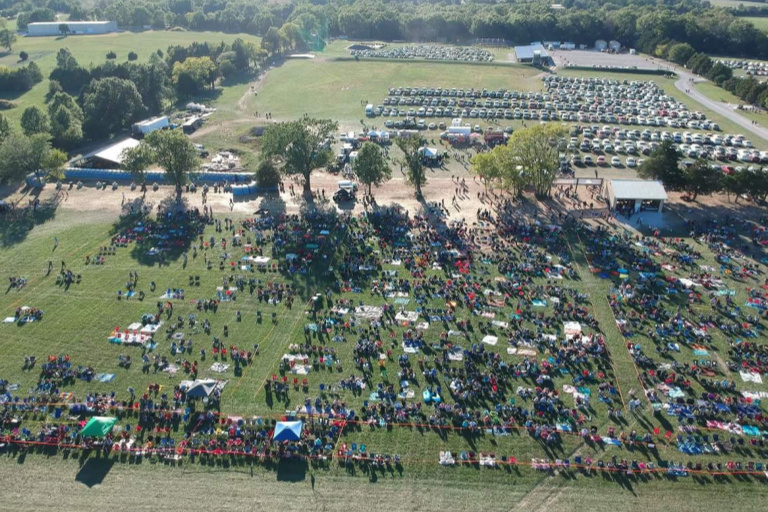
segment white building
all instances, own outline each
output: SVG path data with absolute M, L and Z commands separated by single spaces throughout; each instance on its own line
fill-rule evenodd
M 64 24 L 69 28 L 68 35 L 82 35 L 105 34 L 118 31 L 118 29 L 116 21 L 56 21 L 52 22 L 40 22 L 30 23 L 27 28 L 27 36 L 57 36 L 62 34 L 60 26 Z
M 121 168 L 124 158 L 124 152 L 139 145 L 139 141 L 132 138 L 127 138 L 112 143 L 107 146 L 100 148 L 77 159 L 74 163 L 79 166 L 87 166 L 91 168 L 104 169 L 117 169 Z
M 653 211 L 661 213 L 663 210 L 664 204 L 668 197 L 662 183 L 658 181 L 610 179 L 605 182 L 605 192 L 612 210 L 624 210 L 631 209 L 633 213 L 644 211 Z

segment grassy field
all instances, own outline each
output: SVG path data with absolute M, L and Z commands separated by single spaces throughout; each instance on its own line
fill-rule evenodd
M 503 88 L 529 91 L 541 90 L 542 84 L 536 77 L 537 71 L 528 66 L 496 65 L 471 65 L 447 63 L 409 63 L 378 61 L 335 61 L 319 58 L 311 61 L 297 60 L 289 61 L 269 72 L 260 91 L 254 102 L 254 108 L 260 112 L 271 112 L 276 119 L 294 118 L 306 114 L 313 116 L 334 118 L 344 123 L 358 123 L 364 116 L 364 102 L 380 103 L 387 95 L 389 87 L 404 86 L 426 86 L 492 88 Z
M 106 340 L 114 326 L 126 326 L 155 309 L 154 305 L 165 288 L 186 288 L 186 299 L 175 301 L 174 317 L 194 314 L 211 321 L 212 335 L 220 336 L 228 325 L 225 344 L 248 348 L 258 342 L 261 352 L 239 377 L 230 367 L 223 375 L 207 370 L 214 360 L 209 353 L 198 376 L 229 379 L 222 401 L 222 414 L 276 418 L 303 402 L 305 396 L 316 396 L 319 385 L 334 386 L 340 379 L 358 371 L 351 362 L 355 333 L 346 333 L 347 343 L 330 342 L 343 366 L 343 372 L 321 368 L 309 373 L 307 391 L 290 390 L 288 401 L 272 400 L 263 389 L 264 379 L 279 373 L 279 362 L 291 343 L 303 343 L 305 328 L 313 320 L 304 313 L 303 302 L 327 285 L 321 273 L 342 256 L 329 245 L 308 274 L 253 273 L 230 269 L 229 263 L 244 255 L 242 248 L 231 248 L 225 260 L 220 249 L 208 249 L 185 266 L 176 258 L 161 268 L 145 257 L 144 250 L 132 245 L 106 258 L 105 265 L 85 265 L 84 258 L 109 243 L 117 221 L 95 210 L 82 212 L 67 208 L 41 211 L 33 222 L 6 222 L 0 235 L 0 263 L 6 276 L 25 276 L 29 281 L 22 290 L 9 289 L 0 299 L 2 316 L 12 315 L 16 307 L 27 305 L 45 310 L 44 320 L 21 326 L 0 324 L 0 376 L 18 387 L 17 394 L 34 387 L 39 373 L 20 369 L 24 355 L 69 354 L 73 365 L 91 365 L 97 373 L 116 373 L 113 383 L 78 381 L 66 388 L 76 395 L 115 392 L 123 398 L 129 385 L 140 393 L 155 381 L 168 390 L 183 377 L 140 372 L 140 349 L 110 344 Z M 706 481 L 721 489 L 738 489 L 738 499 L 753 503 L 766 491 L 753 479 L 697 477 L 676 482 L 663 476 L 631 481 L 622 477 L 562 475 L 548 477 L 523 465 L 516 470 L 480 470 L 472 467 L 444 468 L 435 463 L 439 449 L 488 451 L 512 455 L 522 462 L 538 456 L 569 458 L 575 454 L 607 459 L 613 456 L 644 460 L 672 460 L 691 459 L 662 442 L 656 450 L 610 448 L 583 444 L 577 436 L 564 435 L 562 445 L 548 448 L 522 433 L 506 437 L 482 436 L 469 438 L 450 431 L 443 437 L 427 429 L 397 426 L 391 429 L 349 428 L 338 442 L 367 444 L 369 451 L 403 455 L 403 472 L 351 475 L 344 468 L 313 469 L 298 480 L 317 482 L 314 493 L 303 484 L 291 486 L 306 499 L 327 500 L 323 492 L 366 489 L 364 480 L 380 481 L 370 492 L 397 504 L 416 503 L 415 509 L 440 509 L 452 494 L 468 497 L 484 491 L 488 510 L 511 508 L 510 499 L 535 507 L 551 504 L 553 510 L 578 510 L 597 499 L 596 510 L 607 510 L 612 500 L 629 499 L 632 507 L 643 508 L 655 502 L 658 491 L 695 495 Z M 21 466 L 9 461 L 0 463 L 0 473 L 17 467 L 29 478 L 43 470 L 37 465 L 48 459 L 57 476 L 50 485 L 73 477 L 89 486 L 103 479 L 102 492 L 121 493 L 164 470 L 169 478 L 151 492 L 161 494 L 177 478 L 195 485 L 198 480 L 207 480 L 201 489 L 231 472 L 237 482 L 253 482 L 257 489 L 274 481 L 274 472 L 248 465 L 229 467 L 183 462 L 181 468 L 157 468 L 147 460 L 145 471 L 111 457 L 104 470 L 97 461 L 80 470 L 75 463 L 30 452 Z M 602 279 L 588 271 L 587 256 L 593 248 L 587 233 L 570 233 L 552 256 L 554 262 L 565 258 L 576 263 L 580 278 L 559 282 L 591 297 L 587 307 L 597 317 L 611 352 L 611 370 L 623 398 L 638 385 L 634 366 L 605 299 L 621 280 L 613 277 Z M 301 300 L 291 309 L 259 303 L 246 289 L 234 302 L 223 302 L 216 313 L 202 313 L 195 308 L 195 299 L 213 297 L 216 286 L 229 274 L 249 274 L 263 281 L 295 284 Z M 674 431 L 673 418 L 645 411 L 617 423 L 607 418 L 607 406 L 596 400 L 592 403 L 590 426 L 645 431 L 657 425 Z M 153 352 L 175 359 L 196 358 L 198 348 L 209 348 L 210 337 L 191 327 L 181 330 L 195 341 L 194 355 L 171 355 L 170 340 L 161 335 Z M 44 271 L 50 259 L 58 270 L 60 260 L 83 278 L 66 290 Z M 147 292 L 147 300 L 116 299 L 132 270 L 140 272 L 139 290 Z M 372 306 L 393 301 L 370 293 L 364 283 L 360 292 L 348 291 L 333 296 Z M 726 378 L 733 378 L 722 366 L 728 339 L 714 330 L 712 346 Z M 374 370 L 372 384 L 389 381 L 398 371 L 396 356 L 385 363 L 387 374 Z M 641 334 L 654 323 L 643 322 L 632 341 L 653 355 L 654 342 Z M 472 273 L 490 281 L 499 275 L 493 264 L 479 260 Z M 746 283 L 725 277 L 726 284 L 736 290 L 736 303 L 744 303 Z M 703 460 L 766 457 L 762 450 L 726 456 L 707 455 Z M 358 408 L 367 398 L 341 390 L 338 398 Z M 118 368 L 118 354 L 131 354 L 136 361 L 130 369 Z M 65 502 L 72 507 L 91 492 L 80 487 Z M 696 358 L 686 346 L 681 352 L 668 359 L 689 363 Z M 705 246 L 697 246 L 704 254 L 697 264 L 718 265 Z M 291 484 L 280 484 L 263 497 L 267 504 Z M 426 332 L 427 343 L 437 343 L 440 327 L 436 324 Z M 512 363 L 521 361 L 520 356 L 508 356 L 502 347 L 487 347 Z M 225 262 L 224 269 L 207 269 L 203 259 Z M 429 490 L 439 485 L 454 489 L 435 498 Z M 553 377 L 556 389 L 571 381 L 568 375 Z M 384 263 L 383 270 L 406 275 L 401 267 Z M 26 506 L 35 508 L 49 493 L 44 491 Z M 24 425 L 33 430 L 43 418 L 27 418 Z M 427 383 L 419 378 L 413 385 L 417 397 Z M 200 286 L 188 286 L 189 275 L 200 275 Z M 208 227 L 203 238 L 225 236 Z M 474 332 L 469 340 L 477 344 L 484 333 Z M 24 494 L 12 496 L 23 510 Z M 72 191 L 69 201 L 78 202 L 78 191 Z M 682 268 L 667 274 L 687 276 Z M 443 302 L 436 299 L 428 304 L 439 308 Z M 687 502 L 679 510 L 692 510 L 692 503 Z M 768 390 L 765 384 L 745 389 Z M 545 284 L 546 279 L 535 277 L 534 284 Z M 442 276 L 444 272 L 432 270 L 427 275 Z M 695 381 L 692 394 L 703 390 Z M 706 314 L 709 308 L 703 304 L 696 308 Z M 257 310 L 263 313 L 264 322 L 257 321 Z M 54 252 L 52 238 L 61 240 Z M 552 314 L 551 304 L 540 311 Z M 151 292 L 149 282 L 156 282 L 156 291 Z M 242 312 L 242 321 L 236 321 L 236 311 Z M 595 397 L 596 383 L 588 386 Z M 120 421 L 134 423 L 136 419 L 128 417 Z M 274 311 L 277 323 L 268 321 Z M 666 307 L 675 307 L 674 297 Z
M 743 17 L 742 19 L 746 20 L 752 23 L 757 28 L 764 31 L 768 31 L 768 17 Z
M 178 512 L 205 507 L 241 511 L 278 508 L 289 512 L 311 510 L 379 510 L 383 504 L 392 510 L 443 511 L 448 509 L 460 512 L 477 510 L 479 502 L 489 512 L 504 511 L 575 512 L 587 509 L 597 512 L 612 512 L 620 502 L 622 510 L 638 512 L 661 508 L 682 512 L 698 512 L 705 508 L 719 509 L 730 508 L 745 510 L 752 509 L 767 498 L 765 487 L 757 483 L 733 493 L 729 484 L 712 482 L 708 485 L 687 480 L 670 485 L 662 481 L 652 481 L 635 486 L 601 485 L 600 478 L 581 478 L 569 481 L 558 478 L 548 479 L 535 488 L 511 480 L 503 486 L 489 485 L 482 481 L 468 480 L 447 485 L 440 479 L 431 480 L 411 479 L 397 481 L 379 480 L 374 484 L 364 483 L 361 478 L 340 477 L 314 472 L 301 482 L 277 481 L 249 468 L 209 469 L 183 466 L 179 468 L 145 464 L 141 466 L 100 464 L 84 467 L 74 460 L 28 458 L 22 463 L 0 458 L 0 472 L 9 486 L 3 501 L 7 508 L 21 512 L 32 512 L 51 507 L 64 511 L 108 509 L 112 510 L 153 511 L 161 501 L 165 511 Z
M 748 1 L 736 0 L 708 0 L 712 5 L 720 7 L 735 8 L 742 4 L 745 7 L 764 7 L 768 4 L 761 2 Z
M 140 33 L 126 32 L 105 35 L 54 37 L 20 37 L 10 53 L 0 53 L 0 65 L 13 66 L 24 64 L 18 61 L 19 51 L 27 51 L 30 60 L 35 62 L 40 66 L 44 80 L 24 94 L 0 92 L 0 98 L 9 99 L 16 103 L 17 107 L 2 113 L 14 123 L 18 123 L 24 108 L 33 105 L 42 105 L 48 90 L 48 76 L 56 64 L 56 52 L 63 47 L 69 48 L 80 64 L 85 66 L 102 64 L 106 59 L 106 55 L 110 50 L 116 53 L 118 62 L 126 62 L 129 51 L 135 51 L 138 55 L 138 61 L 147 61 L 150 55 L 159 49 L 165 52 L 170 45 L 188 45 L 194 42 L 204 42 L 217 43 L 223 41 L 228 43 L 239 37 L 245 40 L 258 42 L 258 38 L 245 34 L 230 34 L 210 32 L 160 31 L 149 31 Z M 212 102 L 236 108 L 237 101 L 246 89 L 245 83 L 237 87 L 225 87 L 218 100 L 211 96 Z

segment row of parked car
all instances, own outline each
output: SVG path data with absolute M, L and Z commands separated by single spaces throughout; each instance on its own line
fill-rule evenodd
M 399 59 L 418 59 L 444 61 L 487 62 L 492 62 L 494 58 L 492 53 L 486 49 L 478 47 L 447 46 L 441 45 L 405 45 L 403 46 L 391 46 L 375 49 L 352 50 L 350 55 L 360 58 Z
M 523 92 L 500 89 L 490 90 L 431 87 L 398 87 L 389 89 L 389 94 L 379 105 L 366 107 L 366 114 L 371 117 L 381 116 L 386 117 L 453 118 L 457 117 L 517 120 L 550 121 L 563 121 L 585 123 L 602 123 L 720 131 L 720 126 L 707 119 L 705 113 L 689 111 L 685 105 L 665 94 L 653 81 L 623 81 L 595 78 L 577 78 L 548 75 L 543 80 L 546 88 L 545 92 Z

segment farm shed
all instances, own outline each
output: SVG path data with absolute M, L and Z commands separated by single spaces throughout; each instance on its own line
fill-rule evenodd
M 53 22 L 37 22 L 28 24 L 27 31 L 27 36 L 56 36 L 61 35 L 60 26 L 67 25 L 69 30 L 69 35 L 86 35 L 105 34 L 118 31 L 117 21 L 81 21 L 63 22 L 55 21 Z
M 537 52 L 541 59 L 542 63 L 546 63 L 549 58 L 549 55 L 543 45 L 537 43 L 532 45 L 516 46 L 514 48 L 517 60 L 522 63 L 533 63 L 534 57 Z
M 78 160 L 78 164 L 81 163 L 85 166 L 93 168 L 106 169 L 115 169 L 122 167 L 123 157 L 123 151 L 137 146 L 141 143 L 137 140 L 132 138 L 126 138 L 85 155 Z
M 633 212 L 648 211 L 662 212 L 664 204 L 668 197 L 661 181 L 612 179 L 606 182 L 604 193 L 608 198 L 611 210 L 631 208 Z

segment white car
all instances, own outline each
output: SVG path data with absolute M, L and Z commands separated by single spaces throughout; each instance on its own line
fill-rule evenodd
M 618 167 L 622 165 L 621 162 L 621 160 L 617 157 L 615 156 L 611 158 L 611 165 L 615 167 Z
M 629 157 L 628 159 L 627 157 L 626 163 L 627 167 L 633 168 L 637 166 L 637 162 L 635 158 L 631 157 Z

